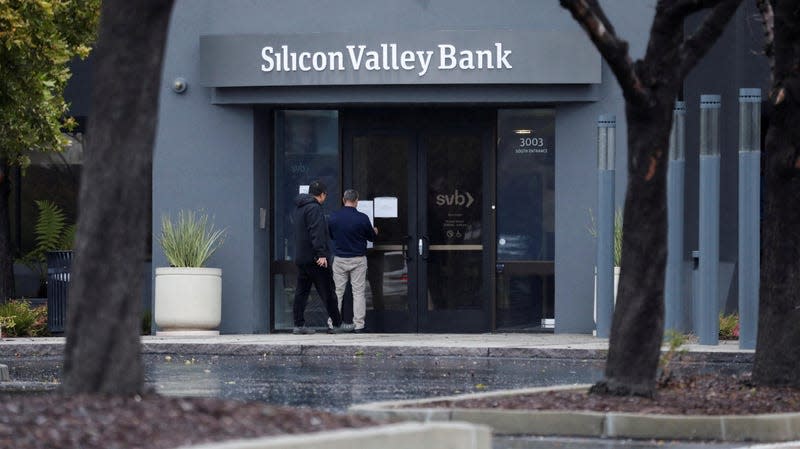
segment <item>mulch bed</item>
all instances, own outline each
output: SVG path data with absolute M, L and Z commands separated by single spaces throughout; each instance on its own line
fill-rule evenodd
M 166 449 L 186 445 L 245 438 L 314 432 L 337 429 L 375 426 L 377 422 L 367 418 L 330 413 L 306 408 L 276 407 L 260 403 L 208 398 L 171 398 L 154 394 L 132 397 L 117 397 L 86 395 L 68 397 L 53 393 L 36 395 L 0 395 L 0 448 L 29 449 Z
M 589 390 L 571 391 L 554 391 L 497 398 L 487 398 L 453 401 L 443 401 L 426 404 L 431 407 L 499 409 L 513 409 L 573 411 L 621 412 L 684 415 L 736 415 L 774 413 L 800 412 L 800 389 L 757 387 L 752 384 L 749 376 L 727 376 L 708 374 L 675 379 L 658 388 L 653 398 L 634 396 L 620 397 L 587 393 Z

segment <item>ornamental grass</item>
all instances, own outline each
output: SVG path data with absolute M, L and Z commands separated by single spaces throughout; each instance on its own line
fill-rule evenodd
M 161 236 L 157 239 L 172 267 L 203 267 L 207 261 L 222 244 L 225 238 L 225 231 L 221 229 L 216 229 L 209 219 L 209 215 L 183 210 L 178 213 L 176 223 L 167 215 L 162 216 Z

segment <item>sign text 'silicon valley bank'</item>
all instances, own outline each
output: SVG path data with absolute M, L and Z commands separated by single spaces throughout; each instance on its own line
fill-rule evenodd
M 510 59 L 512 51 L 503 49 L 503 43 L 497 42 L 492 47 L 480 49 L 462 49 L 450 44 L 438 44 L 435 50 L 420 50 L 402 49 L 395 43 L 382 43 L 375 47 L 364 45 L 346 45 L 343 50 L 333 51 L 297 51 L 284 44 L 279 47 L 264 46 L 261 51 L 261 56 L 264 62 L 261 66 L 261 72 L 315 72 L 352 70 L 383 71 L 413 71 L 420 77 L 425 76 L 432 67 L 441 70 L 508 70 L 513 68 Z

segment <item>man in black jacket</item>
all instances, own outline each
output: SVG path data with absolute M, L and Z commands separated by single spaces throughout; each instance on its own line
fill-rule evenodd
M 295 263 L 299 269 L 293 307 L 294 328 L 293 334 L 312 334 L 314 330 L 305 326 L 304 312 L 312 284 L 314 285 L 326 309 L 334 327 L 330 331 L 334 333 L 348 332 L 352 331 L 352 325 L 343 325 L 334 291 L 331 268 L 328 261 L 329 251 L 329 232 L 322 206 L 327 197 L 327 188 L 321 181 L 315 181 L 310 184 L 308 194 L 300 194 L 295 201 L 297 207 L 294 214 L 295 232 Z

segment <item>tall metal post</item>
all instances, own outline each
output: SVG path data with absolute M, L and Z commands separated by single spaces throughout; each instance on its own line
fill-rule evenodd
M 695 321 L 700 345 L 717 345 L 719 328 L 718 314 L 719 310 L 719 220 L 720 175 L 719 120 L 721 104 L 720 95 L 701 95 L 700 108 L 700 175 L 699 186 L 700 190 L 699 207 L 699 249 L 700 253 L 699 268 L 699 302 L 697 309 L 699 314 Z
M 685 158 L 685 103 L 681 101 L 676 101 L 673 113 L 673 122 L 670 137 L 667 195 L 668 217 L 668 252 L 665 279 L 665 329 L 671 329 L 681 331 L 687 330 L 684 322 L 682 288 L 682 282 L 684 247 L 684 222 Z
M 740 327 L 739 344 L 741 349 L 755 349 L 757 336 L 760 261 L 760 180 L 761 90 L 757 88 L 742 88 L 739 94 L 740 111 L 739 134 L 739 195 L 738 200 L 739 226 L 738 239 L 739 259 L 738 263 L 739 271 L 738 279 L 739 295 L 739 321 Z
M 609 338 L 614 308 L 613 263 L 615 172 L 615 132 L 616 120 L 614 115 L 601 115 L 597 120 L 598 134 L 597 146 L 598 154 L 598 200 L 596 268 L 597 272 L 597 303 L 596 336 L 603 338 Z

